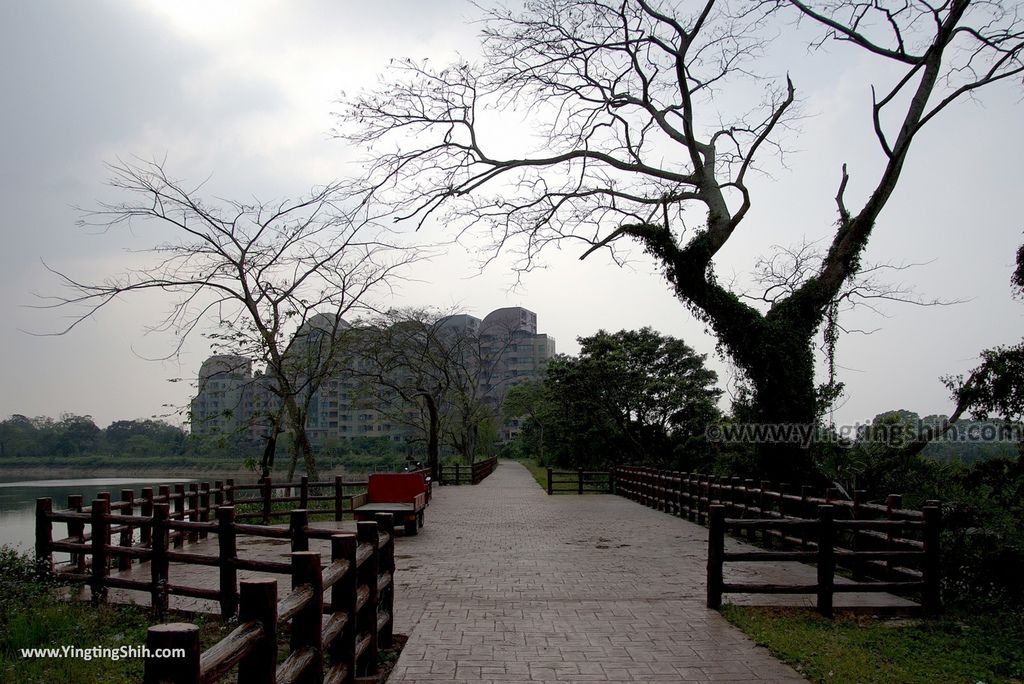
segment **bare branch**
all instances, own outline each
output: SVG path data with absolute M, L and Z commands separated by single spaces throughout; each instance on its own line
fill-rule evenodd
M 42 297 L 38 307 L 71 311 L 71 322 L 52 334 L 65 335 L 118 299 L 154 290 L 171 296 L 171 310 L 149 330 L 174 333 L 176 341 L 168 356 L 177 354 L 191 334 L 212 328 L 218 351 L 258 361 L 286 412 L 300 452 L 312 474 L 316 469 L 305 433 L 305 417 L 316 388 L 337 369 L 348 324 L 342 318 L 373 311 L 373 298 L 401 278 L 401 269 L 424 257 L 424 251 L 395 242 L 379 225 L 382 216 L 354 197 L 350 188 L 337 183 L 315 188 L 303 198 L 268 203 L 222 200 L 209 205 L 192 189 L 167 174 L 160 162 L 119 162 L 111 165 L 111 185 L 127 195 L 124 201 L 84 212 L 80 225 L 109 230 L 119 226 L 170 229 L 174 236 L 142 253 L 150 257 L 101 282 L 88 282 L 43 264 L 58 280 L 64 292 Z

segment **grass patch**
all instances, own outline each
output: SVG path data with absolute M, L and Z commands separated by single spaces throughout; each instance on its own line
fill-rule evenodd
M 134 606 L 101 605 L 94 607 L 82 602 L 69 602 L 59 598 L 60 586 L 51 578 L 40 579 L 36 576 L 33 559 L 6 547 L 0 547 L 0 682 L 35 682 L 83 684 L 142 681 L 144 662 L 139 658 L 94 658 L 89 660 L 74 658 L 22 658 L 21 649 L 71 646 L 83 649 L 98 647 L 114 649 L 124 646 L 140 646 L 145 643 L 146 631 L 151 622 L 146 609 Z M 167 621 L 190 621 L 200 626 L 200 637 L 203 648 L 209 647 L 229 631 L 217 620 L 195 620 L 191 617 L 173 616 Z
M 21 649 L 73 647 L 77 649 L 101 648 L 115 650 L 125 646 L 139 647 L 145 644 L 147 629 L 152 623 L 146 607 L 104 604 L 94 607 L 85 602 L 61 599 L 62 587 L 52 578 L 40 578 L 36 576 L 34 559 L 7 547 L 0 546 L 0 682 L 35 682 L 51 684 L 100 684 L 143 681 L 144 661 L 138 658 L 93 657 L 88 660 L 80 658 L 24 658 Z M 171 613 L 163 622 L 188 622 L 200 627 L 200 648 L 204 651 L 222 639 L 237 625 L 236 621 L 225 623 L 215 616 Z M 393 648 L 380 651 L 380 671 L 386 675 L 393 668 L 407 637 L 395 634 Z M 289 653 L 290 630 L 285 627 L 278 631 L 278 663 L 283 662 Z M 219 681 L 234 681 L 237 669 Z
M 745 607 L 726 605 L 721 613 L 754 640 L 813 682 L 893 683 L 1018 682 L 1024 680 L 1024 615 L 950 615 L 934 620 L 876 618 L 865 616 L 846 615 L 829 620 L 807 610 Z

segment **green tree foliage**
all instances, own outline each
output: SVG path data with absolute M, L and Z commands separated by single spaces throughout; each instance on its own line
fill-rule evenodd
M 16 414 L 0 422 L 0 456 L 17 458 L 78 457 L 132 455 L 149 456 L 178 456 L 190 449 L 198 449 L 201 445 L 191 443 L 187 434 L 179 427 L 157 420 L 147 419 L 114 421 L 105 429 L 98 428 L 91 416 L 64 414 L 56 421 L 48 417 L 28 418 L 24 415 Z
M 1024 609 L 1024 582 L 1018 570 L 1024 565 L 1024 470 L 1018 455 L 1019 444 L 1010 440 L 1015 436 L 1002 421 L 959 420 L 940 438 L 931 442 L 923 452 L 908 451 L 904 445 L 916 442 L 922 429 L 945 424 L 946 416 L 928 416 L 922 419 L 912 411 L 898 410 L 878 414 L 852 443 L 835 446 L 836 459 L 820 463 L 823 470 L 833 482 L 851 493 L 854 488 L 864 490 L 868 501 L 883 502 L 887 494 L 901 493 L 905 508 L 917 508 L 929 499 L 942 501 L 943 517 L 942 553 L 944 600 L 958 605 Z
M 683 455 L 702 446 L 706 425 L 719 417 L 716 402 L 721 392 L 714 387 L 718 375 L 704 366 L 705 356 L 698 354 L 683 341 L 646 329 L 609 333 L 605 331 L 578 340 L 582 348 L 579 357 L 560 356 L 548 363 L 543 382 L 514 386 L 505 402 L 505 415 L 525 418 L 523 441 L 527 449 L 558 465 L 576 467 L 601 467 L 614 463 L 640 462 L 659 465 L 676 464 Z
M 1018 421 L 1024 418 L 1024 341 L 1015 345 L 995 347 L 981 352 L 982 363 L 971 372 L 966 381 L 960 376 L 944 378 L 944 382 L 952 391 L 955 401 L 969 408 L 976 419 L 999 418 L 1008 421 Z

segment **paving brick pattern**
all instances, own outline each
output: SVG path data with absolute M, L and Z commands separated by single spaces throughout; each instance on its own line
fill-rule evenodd
M 802 678 L 728 624 L 718 613 L 704 608 L 706 529 L 615 496 L 547 496 L 519 463 L 502 462 L 495 473 L 478 486 L 437 488 L 419 536 L 398 539 L 396 550 L 396 630 L 411 636 L 389 681 L 394 683 L 459 682 L 469 684 L 508 682 L 799 682 Z

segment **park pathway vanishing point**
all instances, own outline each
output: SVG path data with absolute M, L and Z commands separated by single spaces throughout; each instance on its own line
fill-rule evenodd
M 803 681 L 800 676 L 727 623 L 718 613 L 705 608 L 706 529 L 613 495 L 547 496 L 520 463 L 502 461 L 495 473 L 476 486 L 437 487 L 419 536 L 399 539 L 396 548 L 396 631 L 411 635 L 389 682 L 405 684 L 442 681 L 475 684 L 505 682 L 687 682 L 691 681 L 768 682 Z

